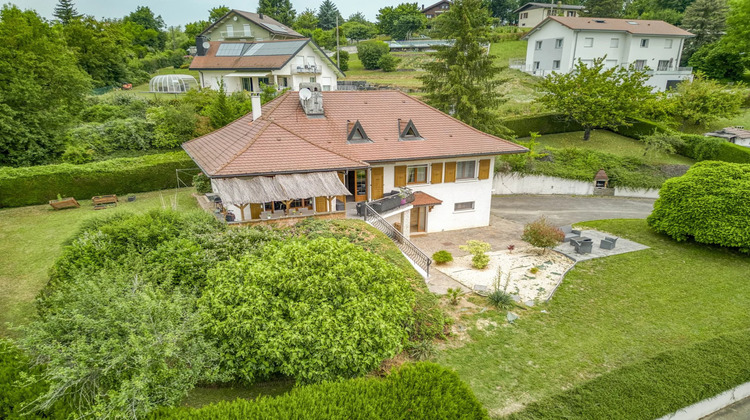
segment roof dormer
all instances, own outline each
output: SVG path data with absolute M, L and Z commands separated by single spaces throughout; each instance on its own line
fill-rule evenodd
M 399 140 L 404 141 L 419 140 L 423 140 L 411 119 L 406 123 L 402 122 L 404 121 L 400 119 L 398 120 L 399 130 Z
M 347 120 L 347 130 L 349 133 L 347 139 L 347 143 L 352 144 L 372 143 L 373 141 L 368 137 L 361 124 L 358 119 L 354 124 L 349 120 Z

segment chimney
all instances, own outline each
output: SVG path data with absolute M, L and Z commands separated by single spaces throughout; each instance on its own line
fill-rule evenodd
M 253 117 L 253 121 L 257 120 L 261 117 L 262 113 L 261 104 L 261 99 L 259 94 L 255 94 L 251 96 L 251 101 Z
M 263 13 L 259 13 L 259 17 L 261 20 L 265 18 L 264 17 Z
M 197 36 L 196 38 L 197 56 L 205 56 L 208 49 L 209 48 L 206 48 L 204 44 L 208 42 L 207 38 L 203 36 Z
M 324 118 L 323 96 L 321 86 L 319 83 L 300 83 L 299 90 L 300 88 L 299 95 L 301 105 L 305 113 L 309 117 L 317 117 Z

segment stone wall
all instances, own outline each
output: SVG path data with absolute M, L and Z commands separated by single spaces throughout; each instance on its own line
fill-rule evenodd
M 494 178 L 493 183 L 493 195 L 525 194 L 550 195 L 554 194 L 571 195 L 595 195 L 596 188 L 594 186 L 593 179 L 589 182 L 538 175 L 522 175 L 514 173 L 497 173 Z M 639 189 L 615 187 L 613 196 L 644 198 L 658 198 L 659 190 L 649 189 Z

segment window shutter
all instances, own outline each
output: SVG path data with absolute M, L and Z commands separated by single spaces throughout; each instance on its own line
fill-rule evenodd
M 444 182 L 455 182 L 456 178 L 456 162 L 446 162 L 445 165 L 445 171 Z
M 255 203 L 251 203 L 250 205 L 251 213 L 251 219 L 258 219 L 260 218 L 260 214 L 262 210 L 260 204 Z
M 479 173 L 478 178 L 481 180 L 485 179 L 489 179 L 490 175 L 490 171 L 491 161 L 490 159 L 484 159 L 479 161 Z
M 328 210 L 328 201 L 326 197 L 316 197 L 315 200 L 316 212 L 320 213 L 323 212 L 327 212 Z
M 433 163 L 431 166 L 431 183 L 433 184 L 437 184 L 442 183 L 443 171 L 443 164 L 442 162 L 440 163 Z
M 405 187 L 406 185 L 406 166 L 395 166 L 394 171 L 394 186 L 397 187 Z

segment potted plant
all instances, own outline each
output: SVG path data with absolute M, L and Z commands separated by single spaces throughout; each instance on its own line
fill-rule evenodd
M 401 199 L 401 205 L 405 205 L 407 203 L 407 199 L 411 194 L 411 190 L 405 187 L 401 187 L 400 186 L 398 195 Z

